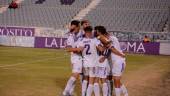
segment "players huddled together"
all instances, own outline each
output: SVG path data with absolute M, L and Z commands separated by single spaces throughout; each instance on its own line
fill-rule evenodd
M 90 96 L 94 93 L 95 96 L 120 96 L 123 94 L 123 96 L 128 96 L 128 94 L 127 90 L 125 86 L 121 81 L 121 77 L 126 65 L 125 59 L 125 55 L 122 51 L 118 40 L 115 36 L 109 34 L 104 26 L 97 26 L 93 28 L 88 20 L 79 21 L 77 20 L 73 20 L 70 25 L 69 31 L 67 34 L 66 48 L 65 46 L 66 51 L 71 53 L 71 59 L 72 73 L 68 81 L 62 94 L 64 96 L 73 96 L 74 88 L 76 84 L 75 82 L 80 78 L 81 82 L 82 90 L 81 89 L 82 96 Z M 102 91 L 102 95 L 101 94 Z

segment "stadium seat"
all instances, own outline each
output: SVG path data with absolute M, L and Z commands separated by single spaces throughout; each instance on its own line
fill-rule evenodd
M 92 21 L 93 26 L 100 25 L 105 25 L 109 31 L 140 31 L 159 32 L 163 29 L 163 25 L 166 21 L 169 15 L 169 11 L 168 6 L 170 6 L 170 1 L 168 0 L 102 0 L 99 5 L 88 14 L 84 19 L 88 19 L 91 21 Z
M 64 29 L 66 24 L 68 24 L 77 13 L 91 2 L 91 0 L 75 0 L 73 4 L 72 2 L 72 5 L 66 6 L 67 5 L 62 5 L 60 4 L 60 0 L 43 0 L 43 1 L 43 3 L 39 4 L 35 4 L 36 1 L 42 1 L 42 0 L 24 0 L 21 5 L 22 5 L 21 7 L 14 11 L 15 10 L 8 10 L 0 15 L 0 20 L 3 22 L 0 22 L 0 25 L 17 26 L 22 26 L 39 27 L 43 27 L 59 29 Z M 10 2 L 10 0 L 5 0 L 0 0 L 3 4 L 8 4 L 8 1 Z
M 123 31 L 128 32 L 135 31 L 154 32 L 158 32 L 162 31 L 165 25 L 165 22 L 167 22 L 169 16 L 169 12 L 170 0 L 101 0 L 101 1 L 97 7 L 91 10 L 83 19 L 89 19 L 93 26 L 99 25 L 103 25 L 106 26 L 107 30 L 112 31 Z M 0 15 L 0 25 L 17 26 L 21 26 L 42 27 L 48 27 L 58 29 L 62 29 L 66 28 L 64 26 L 68 24 L 79 11 L 87 6 L 91 1 L 92 0 L 73 0 L 74 3 L 73 3 L 69 5 L 62 5 L 61 2 L 63 0 L 24 0 L 21 5 L 21 7 L 14 11 L 15 10 L 8 10 Z M 0 0 L 0 5 L 5 5 L 12 1 L 10 0 Z M 38 2 L 38 4 L 34 3 Z

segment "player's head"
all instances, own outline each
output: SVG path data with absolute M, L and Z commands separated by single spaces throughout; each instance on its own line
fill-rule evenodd
M 70 32 L 79 32 L 80 26 L 80 21 L 76 20 L 72 20 L 74 21 L 71 21 Z
M 94 37 L 97 37 L 98 36 L 97 31 L 99 26 L 95 26 L 94 29 Z
M 87 27 L 88 26 L 90 26 L 90 22 L 87 20 L 82 20 L 81 23 L 81 25 L 83 29 Z
M 84 28 L 85 33 L 85 37 L 92 37 L 93 36 L 92 32 L 93 30 L 92 26 L 86 26 L 88 27 Z
M 96 26 L 95 28 L 95 32 L 96 36 L 101 35 L 108 35 L 108 34 L 105 27 L 103 26 Z
M 146 35 L 143 37 L 148 38 L 148 36 Z

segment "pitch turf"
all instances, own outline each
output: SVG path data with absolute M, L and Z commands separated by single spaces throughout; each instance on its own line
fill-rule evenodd
M 40 49 L 28 48 L 6 47 L 0 47 L 0 96 L 61 96 L 62 91 L 70 74 L 71 71 L 69 61 L 69 56 L 64 50 L 54 49 Z M 130 76 L 134 79 L 133 73 L 137 72 L 142 69 L 146 71 L 148 71 L 143 68 L 147 68 L 149 66 L 157 66 L 155 67 L 159 69 L 164 71 L 158 72 L 164 75 L 160 75 L 163 76 L 170 71 L 167 70 L 170 68 L 170 56 L 160 56 L 138 55 L 134 55 L 130 54 L 128 55 L 127 56 L 127 68 L 126 68 L 124 81 L 127 82 L 131 80 Z M 80 90 L 81 88 L 79 83 L 78 85 L 80 86 L 76 87 L 76 93 L 75 91 L 76 96 L 80 96 Z M 133 86 L 130 86 L 131 85 L 130 83 L 129 87 L 130 92 L 133 92 Z M 141 95 L 134 95 L 136 96 L 140 96 Z M 132 81 L 135 82 L 139 82 L 137 81 Z

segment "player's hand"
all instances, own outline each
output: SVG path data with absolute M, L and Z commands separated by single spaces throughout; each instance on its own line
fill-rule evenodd
M 104 56 L 100 58 L 99 61 L 101 63 L 103 63 L 105 61 L 105 57 Z

